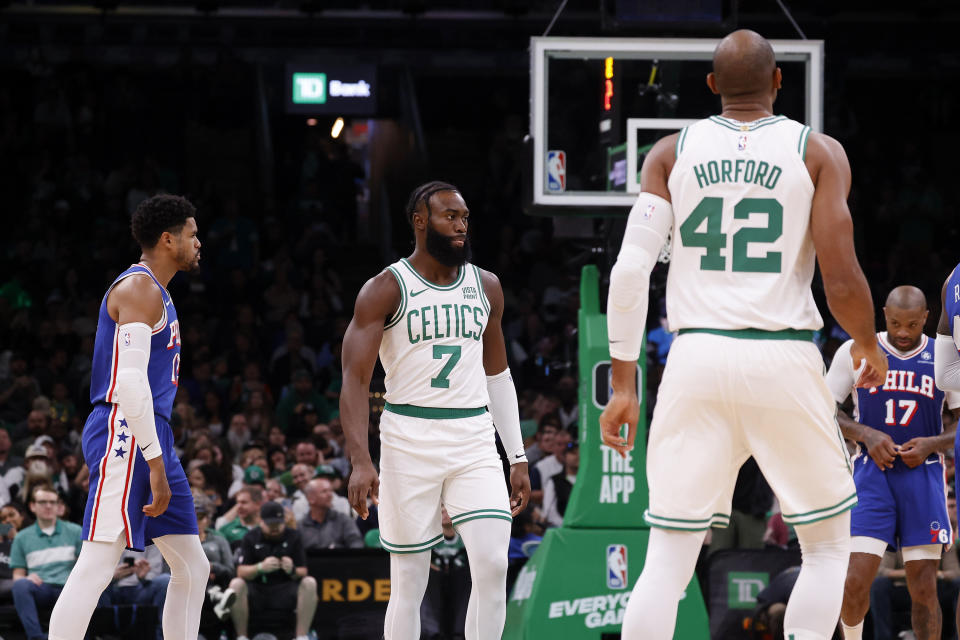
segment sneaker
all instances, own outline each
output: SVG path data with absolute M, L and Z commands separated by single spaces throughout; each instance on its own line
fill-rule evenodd
M 213 585 L 207 589 L 207 593 L 211 602 L 211 603 L 215 604 L 219 602 L 222 597 L 223 591 L 221 587 L 217 585 Z
M 214 607 L 214 612 L 221 621 L 226 620 L 229 616 L 230 610 L 233 604 L 235 603 L 237 596 L 236 592 L 232 589 L 228 588 L 222 594 L 219 600 Z

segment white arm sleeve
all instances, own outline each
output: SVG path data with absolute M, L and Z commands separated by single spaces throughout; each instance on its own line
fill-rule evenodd
M 851 352 L 853 341 L 849 339 L 837 349 L 834 355 L 829 369 L 825 377 L 825 381 L 836 403 L 843 403 L 855 387 L 856 377 Z
M 162 451 L 157 437 L 152 395 L 148 380 L 148 369 L 152 332 L 150 327 L 143 323 L 127 323 L 119 326 L 118 342 L 117 377 L 115 395 L 117 403 L 145 459 L 149 460 L 161 455 Z
M 934 361 L 936 386 L 945 391 L 960 391 L 960 354 L 953 337 L 937 333 L 935 344 L 935 356 Z
M 527 461 L 520 429 L 519 410 L 516 389 L 508 368 L 496 375 L 486 377 L 489 400 L 488 408 L 509 460 L 510 465 Z
M 635 361 L 639 358 L 647 313 L 649 280 L 650 274 L 673 225 L 673 212 L 671 204 L 659 196 L 644 192 L 640 194 L 629 215 L 622 245 L 616 262 L 611 272 L 607 309 L 607 319 L 610 355 L 618 360 Z

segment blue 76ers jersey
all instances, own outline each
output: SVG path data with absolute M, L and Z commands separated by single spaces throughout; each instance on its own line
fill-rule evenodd
M 122 280 L 134 274 L 147 274 L 160 289 L 164 305 L 162 319 L 153 327 L 148 368 L 148 379 L 153 398 L 155 414 L 169 421 L 178 384 L 181 344 L 177 315 L 170 294 L 159 282 L 146 265 L 139 263 L 130 267 L 117 277 L 104 296 L 100 306 L 93 358 L 90 395 L 92 404 L 104 403 L 116 404 L 115 396 L 117 367 L 119 331 L 117 323 L 110 317 L 107 308 L 107 301 L 110 291 Z
M 936 387 L 934 375 L 934 342 L 924 335 L 919 345 L 911 352 L 904 354 L 897 351 L 881 334 L 878 341 L 887 355 L 889 369 L 883 387 L 857 388 L 859 422 L 888 434 L 896 444 L 901 445 L 913 438 L 935 436 L 942 433 L 942 413 L 945 394 Z M 894 467 L 908 468 L 898 456 Z

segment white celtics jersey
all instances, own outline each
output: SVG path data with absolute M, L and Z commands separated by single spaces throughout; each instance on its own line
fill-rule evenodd
M 490 306 L 484 292 L 478 268 L 468 263 L 462 266 L 455 281 L 445 286 L 433 284 L 418 274 L 406 259 L 401 259 L 386 268 L 396 277 L 402 293 L 402 301 L 396 312 L 386 323 L 379 353 L 385 372 L 385 400 L 392 405 L 411 405 L 423 407 L 472 409 L 488 405 L 482 337 L 488 321 Z
M 702 329 L 817 330 L 823 325 L 810 289 L 816 257 L 809 226 L 814 186 L 804 162 L 810 128 L 783 116 L 773 116 L 746 124 L 714 115 L 682 130 L 676 144 L 676 161 L 668 181 L 674 213 L 674 222 L 667 290 L 667 315 L 671 330 Z

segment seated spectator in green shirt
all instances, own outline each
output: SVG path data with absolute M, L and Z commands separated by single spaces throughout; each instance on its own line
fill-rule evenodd
M 245 486 L 235 494 L 236 505 L 218 520 L 218 532 L 225 537 L 232 547 L 241 540 L 246 533 L 260 524 L 260 509 L 263 502 L 263 490 L 258 486 Z M 235 518 L 230 520 L 231 515 Z
M 79 554 L 82 538 L 81 526 L 57 518 L 59 499 L 57 494 L 48 484 L 32 489 L 28 507 L 36 516 L 36 523 L 20 531 L 14 539 L 10 554 L 10 565 L 13 571 L 13 597 L 16 610 L 29 640 L 46 639 L 46 634 L 40 624 L 38 614 L 38 607 L 52 607 L 58 598 Z
M 288 437 L 303 437 L 309 435 L 302 423 L 302 418 L 307 409 L 316 413 L 317 421 L 324 422 L 329 418 L 330 412 L 329 404 L 324 396 L 314 388 L 311 374 L 307 370 L 300 369 L 293 374 L 292 383 L 287 389 L 277 406 L 276 415 L 278 424 Z M 292 430 L 301 432 L 291 434 Z

